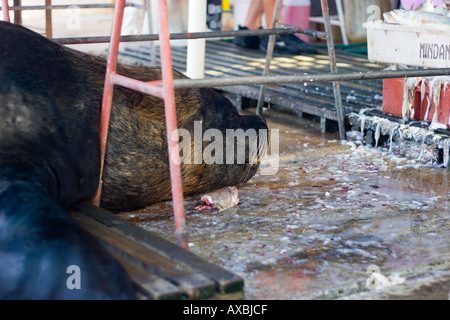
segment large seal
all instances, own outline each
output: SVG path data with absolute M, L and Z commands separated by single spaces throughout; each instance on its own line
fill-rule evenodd
M 65 211 L 78 202 L 94 199 L 99 181 L 100 161 L 99 134 L 99 122 L 106 63 L 104 59 L 67 48 L 23 27 L 0 21 L 0 298 L 36 298 L 127 299 L 135 297 L 132 284 L 121 266 L 89 235 L 70 219 Z M 116 86 L 114 95 L 103 179 L 101 206 L 111 210 L 122 210 L 141 207 L 171 198 L 163 104 L 161 100 Z M 263 119 L 256 116 L 240 116 L 229 100 L 211 89 L 176 90 L 176 100 L 178 127 L 192 134 L 192 154 L 198 151 L 194 136 L 200 125 L 202 135 L 211 129 L 224 133 L 230 129 L 255 130 L 268 129 Z M 194 194 L 245 182 L 253 176 L 259 163 L 252 161 L 251 152 L 247 151 L 244 163 L 216 162 L 212 163 L 183 161 L 182 166 L 183 186 L 186 194 Z M 118 65 L 118 73 L 144 81 L 158 80 L 161 76 L 159 68 Z M 68 283 L 70 265 L 79 267 L 81 274 L 81 289 L 70 289 Z M 205 151 L 209 141 L 201 140 L 200 148 Z M 184 78 L 182 74 L 175 72 L 175 78 Z

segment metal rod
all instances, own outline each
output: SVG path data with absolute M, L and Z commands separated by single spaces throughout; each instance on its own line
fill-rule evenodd
M 330 67 L 332 74 L 337 74 L 336 56 L 335 54 L 334 43 L 332 33 L 328 3 L 328 0 L 321 0 L 322 11 L 324 20 L 325 30 L 327 34 L 327 42 L 328 52 L 330 60 Z M 340 86 L 339 82 L 333 82 L 333 87 L 335 98 L 335 103 L 338 122 L 340 138 L 342 140 L 346 139 L 345 120 L 342 105 L 342 100 L 341 95 Z
M 263 76 L 267 76 L 269 74 L 271 62 L 273 55 L 274 48 L 277 35 L 271 34 L 269 37 L 269 39 L 266 51 L 266 57 L 264 69 Z M 258 101 L 256 110 L 256 114 L 262 116 L 262 112 L 265 100 L 266 85 L 262 85 L 259 92 Z M 275 28 L 279 19 L 281 8 L 282 0 L 276 0 L 274 13 L 273 14 L 272 26 L 270 27 L 273 29 Z
M 14 12 L 14 23 L 17 24 L 22 24 L 22 11 L 20 10 L 16 10 L 18 11 Z M 21 6 L 21 0 L 14 0 L 14 6 Z
M 118 0 L 115 7 L 114 14 L 111 39 L 108 57 L 105 79 L 104 89 L 101 113 L 101 121 L 99 130 L 101 158 L 100 169 L 100 177 L 98 190 L 93 203 L 98 206 L 100 205 L 101 192 L 102 188 L 102 180 L 107 140 L 109 125 L 113 95 L 114 84 L 113 81 L 113 76 L 116 72 L 117 60 L 122 22 L 123 21 L 124 5 L 124 0 Z
M 177 140 L 173 138 L 177 131 L 176 109 L 175 102 L 175 96 L 173 84 L 173 73 L 169 31 L 169 27 L 167 9 L 167 0 L 159 0 L 158 4 L 159 20 L 159 32 L 161 40 L 160 47 L 161 65 L 165 114 L 169 162 L 172 197 L 174 210 L 175 228 L 175 236 L 177 245 L 188 250 L 188 244 L 185 217 L 184 198 L 183 193 L 179 151 Z
M 275 34 L 279 35 L 283 34 L 302 33 L 317 37 L 321 39 L 326 39 L 326 34 L 322 32 L 316 32 L 313 30 L 304 29 L 292 27 L 292 28 L 267 29 L 249 30 L 240 30 L 203 32 L 191 33 L 174 33 L 170 34 L 170 40 L 189 39 L 212 38 L 223 38 L 241 36 L 257 36 Z M 99 36 L 97 37 L 85 37 L 63 38 L 56 38 L 52 40 L 61 44 L 72 44 L 95 43 L 107 43 L 111 40 L 109 36 Z M 121 42 L 148 41 L 154 41 L 159 40 L 159 34 L 149 34 L 147 35 L 136 35 L 122 36 L 120 39 Z
M 305 29 L 296 27 L 278 22 L 276 25 L 277 28 L 286 29 L 291 29 L 295 28 L 303 31 L 299 32 L 300 33 L 310 36 L 319 38 L 325 40 L 326 40 L 326 32 L 322 32 L 314 30 L 309 29 Z
M 3 21 L 11 22 L 10 21 L 10 17 L 9 12 L 10 8 L 9 7 L 8 0 L 2 0 L 2 5 L 3 17 Z
M 52 20 L 52 9 L 47 9 L 45 10 L 46 26 L 46 34 L 47 38 L 51 38 L 53 37 Z M 46 6 L 51 7 L 51 4 L 52 0 L 45 0 L 45 2 Z
M 450 68 L 446 68 L 444 69 L 431 69 L 411 70 L 389 71 L 385 71 L 361 73 L 362 72 L 355 73 L 304 75 L 280 76 L 268 76 L 264 77 L 260 76 L 242 77 L 215 78 L 195 79 L 178 79 L 174 80 L 174 86 L 176 89 L 181 88 L 194 88 L 228 86 L 251 85 L 273 84 L 288 83 L 305 83 L 318 82 L 343 81 L 373 79 L 393 78 L 414 77 L 429 76 L 450 75 Z

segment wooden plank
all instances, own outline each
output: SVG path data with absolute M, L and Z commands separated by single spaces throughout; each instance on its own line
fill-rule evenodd
M 128 273 L 136 289 L 138 296 L 142 296 L 142 299 L 163 300 L 170 300 L 186 298 L 186 295 L 176 286 L 170 282 L 146 270 L 129 260 L 125 259 L 119 254 L 111 250 L 111 255 L 115 257 Z
M 79 208 L 75 208 L 71 213 L 71 217 L 83 228 L 98 238 L 105 247 L 121 257 L 158 276 L 177 286 L 184 296 L 192 299 L 197 298 L 210 298 L 214 296 L 215 292 L 215 283 L 200 273 L 186 266 L 182 266 L 176 262 L 145 246 L 122 233 L 101 223 L 85 214 Z M 114 214 L 105 211 L 109 216 Z
M 120 233 L 137 242 L 141 245 L 169 259 L 174 263 L 180 266 L 194 270 L 198 273 L 214 282 L 216 292 L 225 294 L 229 293 L 243 291 L 244 282 L 242 278 L 215 265 L 203 259 L 188 251 L 183 249 L 168 241 L 159 237 L 153 233 L 142 229 L 135 225 L 118 217 L 103 209 L 93 206 L 89 203 L 81 203 L 75 207 L 91 218 L 106 226 L 110 229 Z

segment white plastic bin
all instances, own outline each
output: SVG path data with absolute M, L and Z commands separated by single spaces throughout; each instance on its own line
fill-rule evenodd
M 367 22 L 363 26 L 367 29 L 368 49 L 368 57 L 370 61 L 393 64 L 398 63 L 413 66 L 435 68 L 450 68 L 450 30 L 445 30 L 429 29 L 423 26 L 419 28 L 410 26 L 392 24 L 388 24 L 381 21 Z

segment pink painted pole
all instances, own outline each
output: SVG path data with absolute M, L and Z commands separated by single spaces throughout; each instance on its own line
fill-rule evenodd
M 8 0 L 2 0 L 2 5 L 3 17 L 3 21 L 5 21 L 10 22 L 9 7 Z
M 101 161 L 99 186 L 93 203 L 98 206 L 100 205 L 100 201 L 102 185 L 102 179 L 105 156 L 107 139 L 113 95 L 113 89 L 114 85 L 113 80 L 113 76 L 116 71 L 117 60 L 123 17 L 125 4 L 125 0 L 117 0 L 115 8 L 113 22 L 111 38 L 109 50 L 105 80 L 101 114 L 100 133 L 99 131 L 100 137 Z
M 168 146 L 170 174 L 171 180 L 172 195 L 174 210 L 176 244 L 186 249 L 188 248 L 187 237 L 187 232 L 185 228 L 185 214 L 181 172 L 178 146 L 178 142 L 171 139 L 172 135 L 177 129 L 175 98 L 173 83 L 173 72 L 172 65 L 168 18 L 167 11 L 167 0 L 158 0 L 159 21 L 160 51 L 163 86 L 163 91 L 165 107 L 166 126 Z

